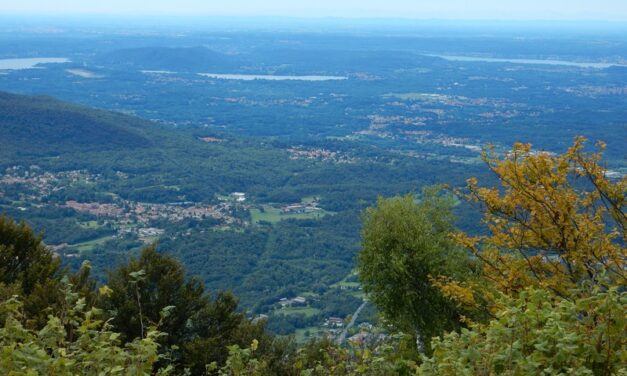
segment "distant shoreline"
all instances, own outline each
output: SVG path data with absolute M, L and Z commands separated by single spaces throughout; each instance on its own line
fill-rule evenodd
M 426 56 L 442 58 L 449 61 L 470 62 L 504 63 L 524 64 L 533 65 L 543 65 L 566 66 L 585 68 L 605 69 L 612 67 L 627 67 L 627 64 L 611 63 L 580 62 L 546 59 L 527 59 L 505 58 L 498 58 L 478 57 L 454 55 L 445 55 L 427 54 Z

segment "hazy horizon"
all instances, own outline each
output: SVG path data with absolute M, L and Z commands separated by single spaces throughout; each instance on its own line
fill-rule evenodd
M 627 22 L 627 2 L 620 0 L 600 0 L 594 3 L 581 0 L 555 0 L 551 1 L 533 0 L 523 2 L 508 0 L 482 0 L 472 1 L 460 0 L 428 1 L 390 0 L 386 1 L 346 0 L 341 3 L 329 0 L 318 0 L 315 5 L 283 0 L 269 0 L 262 3 L 250 0 L 236 0 L 218 4 L 196 0 L 182 0 L 175 3 L 164 0 L 149 1 L 145 0 L 128 1 L 114 0 L 98 4 L 77 0 L 62 0 L 52 3 L 45 0 L 25 0 L 18 2 L 0 4 L 0 15 L 13 14 L 27 16 L 78 16 L 82 15 L 103 16 L 193 16 L 307 18 L 390 19 L 484 21 L 608 21 Z

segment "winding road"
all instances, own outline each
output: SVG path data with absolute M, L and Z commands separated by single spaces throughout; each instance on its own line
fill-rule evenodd
M 350 321 L 346 326 L 338 338 L 338 342 L 337 340 L 338 345 L 342 345 L 344 342 L 346 338 L 349 329 L 353 326 L 361 311 L 365 306 L 367 303 L 365 300 L 357 309 L 352 316 Z

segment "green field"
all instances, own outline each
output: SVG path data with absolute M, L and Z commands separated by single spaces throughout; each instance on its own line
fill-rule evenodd
M 320 310 L 316 308 L 304 306 L 302 307 L 292 307 L 280 308 L 274 311 L 277 313 L 288 315 L 302 314 L 306 316 L 306 317 L 310 317 L 316 315 L 320 313 Z
M 329 286 L 329 287 L 334 288 L 342 288 L 342 287 L 350 289 L 358 289 L 361 285 L 359 282 L 355 281 L 349 281 L 350 278 L 354 279 L 357 275 L 357 271 L 358 270 L 354 269 L 344 278 L 340 281 L 336 283 Z
M 308 196 L 303 198 L 302 198 L 301 202 L 307 204 L 313 203 L 317 201 L 318 199 L 317 197 L 313 196 Z
M 261 221 L 269 222 L 273 224 L 285 219 L 318 219 L 323 217 L 326 215 L 331 215 L 335 213 L 321 210 L 305 213 L 282 213 L 281 209 L 268 205 L 263 205 L 263 210 L 256 208 L 250 210 L 253 223 L 257 224 Z
M 92 220 L 93 221 L 78 222 L 78 225 L 83 228 L 88 229 L 96 229 L 100 227 L 101 227 L 97 222 Z
M 71 245 L 70 249 L 71 248 L 83 253 L 92 251 L 95 247 L 99 246 L 112 239 L 114 237 L 110 236 L 106 236 L 104 237 L 98 238 L 96 239 L 81 243 Z
M 308 328 L 297 329 L 294 334 L 294 337 L 297 343 L 302 344 L 306 343 L 309 339 L 314 338 L 320 338 L 325 334 L 325 330 L 318 327 L 306 327 Z M 306 332 L 309 332 L 309 336 L 306 336 Z
M 343 287 L 345 288 L 352 289 L 356 289 L 360 287 L 361 286 L 359 282 L 339 282 L 337 283 L 332 285 L 329 287 L 339 288 Z

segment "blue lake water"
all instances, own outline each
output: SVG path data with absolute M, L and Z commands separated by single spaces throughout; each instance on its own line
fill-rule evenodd
M 572 66 L 570 67 L 588 68 L 603 69 L 615 66 L 627 67 L 627 65 L 622 64 L 610 63 L 579 62 L 560 60 L 525 59 L 492 58 L 449 55 L 428 55 L 426 56 L 438 57 L 449 61 L 472 62 L 504 63 L 526 64 L 537 65 Z
M 67 63 L 71 61 L 67 58 L 51 57 L 49 58 L 20 58 L 4 59 L 0 59 L 0 70 L 14 70 L 31 69 L 36 68 L 38 64 L 61 63 Z
M 326 76 L 312 75 L 302 76 L 280 75 L 260 75 L 238 74 L 226 74 L 204 73 L 199 73 L 200 76 L 211 78 L 231 80 L 243 80 L 247 81 L 258 80 L 283 81 L 291 80 L 298 81 L 319 81 L 342 80 L 348 79 L 347 77 L 339 76 Z

